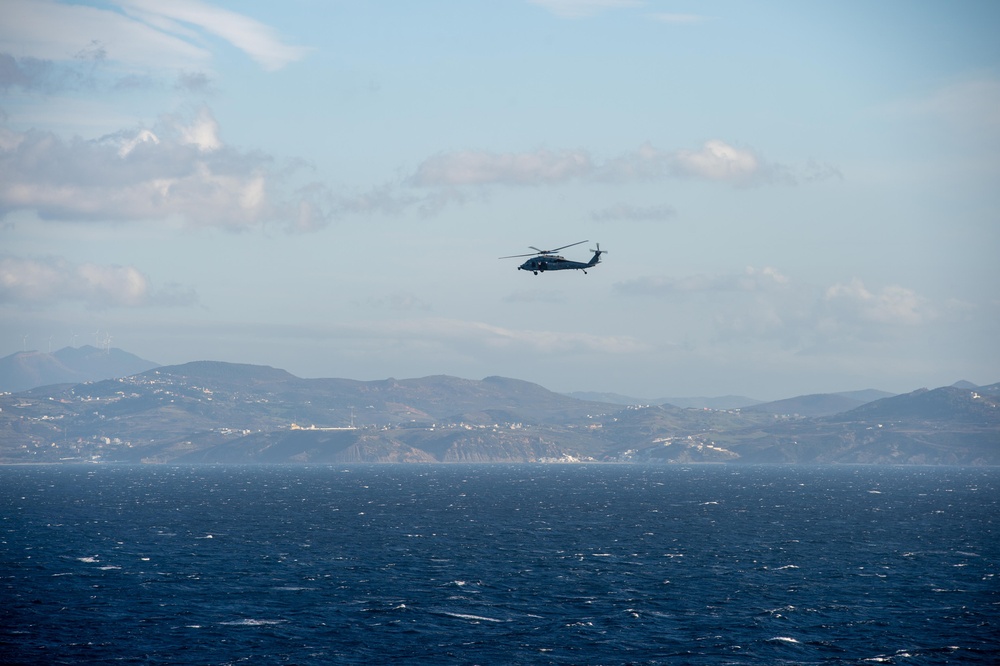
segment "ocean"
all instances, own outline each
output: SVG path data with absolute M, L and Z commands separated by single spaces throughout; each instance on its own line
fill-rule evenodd
M 512 465 L 144 466 L 92 465 L 0 466 L 0 662 L 7 664 L 377 664 L 996 664 L 1000 658 L 1000 468 L 684 465 Z

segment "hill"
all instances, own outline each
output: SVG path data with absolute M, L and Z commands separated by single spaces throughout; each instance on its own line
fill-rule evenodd
M 744 411 L 781 415 L 792 415 L 814 417 L 831 415 L 850 410 L 863 405 L 864 401 L 842 395 L 832 394 L 813 394 L 759 404 L 745 408 Z
M 795 416 L 754 409 L 733 410 L 692 409 L 666 405 L 640 407 L 574 399 L 521 380 L 499 377 L 472 380 L 443 376 L 398 380 L 301 379 L 279 368 L 203 361 L 153 369 L 127 377 L 86 383 L 53 385 L 0 396 L 0 462 L 118 461 L 123 462 L 560 462 L 583 461 L 662 463 L 722 462 L 743 463 L 793 463 L 1000 464 L 1000 397 L 983 389 L 941 388 L 888 397 L 827 416 Z M 832 402 L 824 396 L 816 400 L 829 409 Z
M 17 392 L 54 384 L 77 383 L 130 376 L 157 367 L 157 363 L 146 360 L 117 348 L 101 349 L 88 345 L 78 348 L 66 347 L 53 353 L 34 351 L 19 352 L 0 359 L 0 391 Z

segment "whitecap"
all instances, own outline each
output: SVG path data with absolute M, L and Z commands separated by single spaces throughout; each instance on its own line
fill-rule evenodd
M 264 626 L 281 624 L 287 621 L 285 620 L 279 620 L 257 619 L 248 618 L 239 620 L 220 622 L 219 625 L 230 626 Z
M 499 619 L 469 614 L 460 613 L 444 612 L 444 615 L 461 619 L 473 621 L 483 621 L 499 623 L 504 621 Z
M 771 614 L 779 614 L 782 612 L 791 612 L 796 610 L 796 607 L 793 605 L 787 605 L 785 606 L 766 610 L 765 612 Z
M 89 563 L 94 563 L 99 562 L 98 556 L 90 556 L 77 558 L 77 560 L 82 562 Z
M 799 644 L 798 640 L 790 637 L 779 636 L 775 637 L 771 637 L 770 641 L 791 643 L 792 644 Z

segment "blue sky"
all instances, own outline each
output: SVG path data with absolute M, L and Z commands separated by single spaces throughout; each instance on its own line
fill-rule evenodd
M 496 374 L 533 381 L 556 391 L 612 391 L 640 397 L 740 394 L 762 399 L 872 387 L 897 392 L 967 380 L 983 384 L 1000 380 L 1000 261 L 1000 46 L 1000 6 L 993 2 L 685 2 L 662 0 L 508 0 L 493 2 L 93 2 L 2 0 L 0 15 L 0 354 L 103 342 L 163 364 L 209 359 L 272 365 L 304 377 L 397 378 L 444 374 L 476 379 Z M 609 252 L 593 271 L 532 275 L 497 257 L 585 240 L 564 256 L 586 260 L 595 242 Z

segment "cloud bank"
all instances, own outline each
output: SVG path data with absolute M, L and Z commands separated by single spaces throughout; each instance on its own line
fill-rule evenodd
M 290 195 L 285 193 L 287 170 L 277 167 L 270 156 L 255 152 L 244 152 L 226 146 L 219 136 L 219 127 L 208 108 L 202 108 L 191 121 L 173 117 L 162 118 L 158 128 L 124 131 L 95 140 L 74 139 L 66 141 L 51 133 L 35 130 L 17 132 L 0 128 L 0 217 L 16 210 L 35 210 L 41 219 L 121 222 L 178 218 L 193 226 L 209 226 L 239 231 L 272 222 L 291 230 L 311 230 L 327 225 L 328 216 L 323 207 L 323 193 L 306 188 Z
M 0 255 L 0 303 L 34 307 L 63 302 L 80 302 L 90 308 L 99 309 L 116 307 L 127 308 L 150 306 L 190 305 L 197 300 L 193 292 L 176 288 L 155 290 L 146 276 L 133 266 L 101 265 L 90 263 L 73 264 L 62 258 L 53 257 L 32 259 Z
M 884 342 L 898 338 L 938 319 L 938 309 L 910 288 L 890 284 L 878 289 L 869 289 L 859 277 L 820 289 L 796 283 L 775 269 L 747 267 L 743 272 L 693 275 L 679 277 L 649 276 L 618 283 L 613 288 L 621 295 L 668 300 L 679 306 L 711 300 L 716 313 L 704 333 L 707 339 L 726 342 L 762 340 L 777 341 L 783 349 L 803 351 L 834 348 L 851 341 Z
M 809 182 L 837 175 L 835 169 L 814 164 L 792 167 L 768 162 L 752 150 L 737 147 L 718 139 L 707 140 L 698 150 L 663 151 L 647 143 L 635 150 L 603 161 L 595 160 L 586 150 L 567 150 L 555 151 L 543 149 L 531 152 L 497 154 L 487 151 L 459 151 L 435 155 L 419 165 L 409 182 L 416 187 L 457 187 L 477 185 L 508 185 L 531 186 L 559 184 L 574 181 L 621 182 L 676 178 L 695 179 L 744 187 L 778 183 L 792 185 L 802 182 Z

